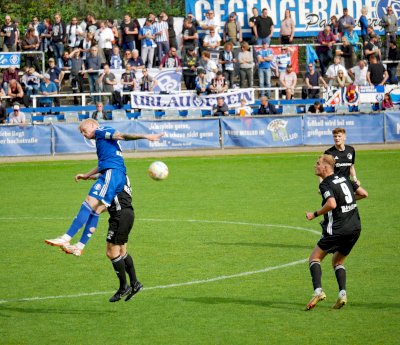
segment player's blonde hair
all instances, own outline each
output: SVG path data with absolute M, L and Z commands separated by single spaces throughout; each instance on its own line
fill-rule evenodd
M 99 124 L 96 120 L 92 118 L 88 118 L 88 119 L 83 120 L 80 124 L 78 128 L 81 133 L 83 127 L 84 127 L 88 124 L 93 124 L 97 126 L 98 128 Z
M 320 160 L 322 164 L 329 166 L 332 170 L 333 172 L 335 165 L 335 160 L 333 156 L 328 154 L 324 154 L 320 156 Z

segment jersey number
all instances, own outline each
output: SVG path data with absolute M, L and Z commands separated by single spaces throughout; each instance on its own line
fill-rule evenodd
M 352 194 L 347 185 L 348 184 L 342 183 L 340 185 L 344 194 L 345 194 L 345 200 L 348 204 L 352 203 L 353 199 Z

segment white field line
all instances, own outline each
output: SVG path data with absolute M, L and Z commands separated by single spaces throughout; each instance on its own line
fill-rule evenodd
M 270 224 L 253 223 L 247 222 L 232 221 L 204 220 L 195 220 L 187 219 L 189 220 L 177 219 L 160 219 L 146 218 L 142 218 L 137 221 L 142 221 L 165 222 L 178 222 L 201 223 L 213 223 L 217 224 L 236 225 L 250 226 L 259 227 L 266 227 L 283 228 L 302 231 L 310 232 L 319 235 L 321 234 L 321 231 L 317 231 L 313 229 L 288 225 Z
M 229 221 L 207 220 L 199 220 L 191 219 L 187 220 L 181 219 L 164 219 L 142 218 L 138 218 L 137 221 L 160 222 L 178 222 L 201 223 L 210 223 L 232 225 L 250 226 L 259 227 L 270 227 L 296 230 L 310 232 L 319 235 L 322 233 L 313 229 L 295 226 L 275 224 L 267 224 L 244 222 Z M 65 217 L 33 217 L 29 216 L 11 217 L 6 216 L 4 217 L 0 217 L 0 221 L 3 220 L 17 221 L 23 219 L 46 220 L 61 220 L 72 219 Z
M 206 279 L 166 285 L 161 285 L 152 287 L 144 288 L 144 291 L 159 289 L 162 289 L 208 283 L 223 280 L 230 279 L 267 272 L 300 264 L 301 263 L 305 263 L 308 259 L 303 259 L 292 262 L 276 266 L 268 267 L 259 270 L 244 272 L 226 276 L 225 275 Z M 264 227 L 285 228 L 294 230 L 310 232 L 314 234 L 320 235 L 320 232 L 307 228 L 285 225 L 252 223 L 246 222 L 202 220 L 195 220 L 191 219 L 187 220 L 181 219 L 162 219 L 142 218 L 141 221 L 158 222 L 178 222 L 201 223 L 210 223 L 223 224 L 247 226 Z M 15 302 L 28 302 L 33 301 L 54 299 L 75 298 L 99 295 L 111 294 L 113 292 L 107 291 L 109 292 L 96 292 L 67 295 L 53 296 L 35 297 L 15 299 L 5 300 L 0 300 L 0 304 Z M 62 220 L 67 218 L 59 217 L 61 218 L 55 217 L 52 218 L 48 217 L 30 217 L 26 216 L 24 217 L 0 217 L 0 220 L 9 220 L 32 219 L 53 220 L 58 219 Z
M 187 282 L 164 285 L 160 285 L 146 288 L 143 288 L 143 291 L 155 290 L 162 289 L 175 288 L 185 286 L 189 286 L 198 284 L 202 284 L 211 283 L 217 281 L 242 277 L 252 275 L 263 273 L 284 268 L 293 266 L 307 262 L 308 259 L 303 259 L 276 266 L 267 267 L 259 270 L 244 272 L 239 273 L 231 275 L 225 275 L 212 278 L 191 281 Z M 10 303 L 15 302 L 29 302 L 46 300 L 55 299 L 78 298 L 83 297 L 87 297 L 99 295 L 108 295 L 114 292 L 106 291 L 108 292 L 96 292 L 75 294 L 67 295 L 51 296 L 35 297 L 15 299 L 5 300 L 0 300 L 0 304 Z

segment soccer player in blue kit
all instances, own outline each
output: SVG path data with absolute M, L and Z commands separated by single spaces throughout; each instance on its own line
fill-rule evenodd
M 100 173 L 98 180 L 94 183 L 80 209 L 67 232 L 63 235 L 54 239 L 50 239 L 44 240 L 47 244 L 60 247 L 67 253 L 80 256 L 86 244 L 89 240 L 96 228 L 98 223 L 100 213 L 110 206 L 115 196 L 123 190 L 127 180 L 126 173 L 126 169 L 122 154 L 121 148 L 118 141 L 123 140 L 127 141 L 132 140 L 146 139 L 150 141 L 158 141 L 165 134 L 137 134 L 121 133 L 110 127 L 100 127 L 98 122 L 93 119 L 86 119 L 80 123 L 79 129 L 83 136 L 88 139 L 95 139 L 98 159 L 98 165 L 90 171 L 85 174 L 77 174 L 74 181 L 85 180 L 96 174 Z M 83 226 L 85 225 L 80 241 L 72 246 L 69 242 Z

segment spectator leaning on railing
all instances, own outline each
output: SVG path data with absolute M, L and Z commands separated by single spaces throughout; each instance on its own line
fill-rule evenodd
M 39 94 L 42 95 L 47 96 L 56 95 L 57 93 L 57 87 L 55 83 L 50 80 L 50 76 L 48 73 L 44 73 L 43 76 L 43 80 L 40 85 L 39 90 Z M 54 97 L 43 97 L 39 98 L 39 105 L 42 106 L 47 106 L 51 107 L 52 106 Z
M 259 115 L 268 115 L 277 114 L 277 110 L 276 110 L 275 106 L 270 103 L 269 102 L 267 97 L 266 96 L 262 96 L 261 99 L 261 103 L 256 113 L 254 114 Z
M 302 97 L 303 99 L 310 98 L 319 98 L 319 92 L 320 94 L 319 85 L 320 81 L 326 89 L 328 86 L 325 81 L 321 75 L 318 70 L 317 72 L 314 65 L 310 63 L 309 65 L 308 63 L 308 72 L 306 72 L 304 80 L 305 84 L 302 89 Z

